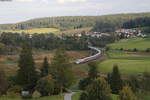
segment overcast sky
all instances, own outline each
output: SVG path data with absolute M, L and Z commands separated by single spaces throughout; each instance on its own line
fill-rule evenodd
M 4 1 L 0 0 L 0 24 L 5 23 L 13 23 L 26 20 L 33 18 L 45 17 L 60 16 L 75 16 L 94 15 L 100 15 L 111 14 L 122 13 L 141 12 L 150 12 L 150 0 L 16 0 Z

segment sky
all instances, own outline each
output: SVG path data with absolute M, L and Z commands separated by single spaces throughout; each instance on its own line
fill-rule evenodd
M 36 18 L 46 17 L 61 16 L 84 16 L 88 15 L 92 16 L 101 15 L 111 14 L 126 13 L 131 13 L 146 12 L 150 12 L 150 0 L 0 0 L 0 24 L 9 23 L 14 23 L 31 19 Z

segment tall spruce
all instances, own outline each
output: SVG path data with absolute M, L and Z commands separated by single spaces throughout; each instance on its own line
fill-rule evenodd
M 113 71 L 109 77 L 108 83 L 109 81 L 112 91 L 112 93 L 117 94 L 118 94 L 120 90 L 121 90 L 123 85 L 123 81 L 122 81 L 120 73 L 117 65 L 115 65 L 114 64 Z
M 85 90 L 88 85 L 95 79 L 99 76 L 98 75 L 97 64 L 94 62 L 92 62 L 88 64 L 89 69 L 88 73 L 88 77 L 85 78 L 80 80 L 79 84 L 79 88 L 82 90 Z
M 89 72 L 88 73 L 89 79 L 92 79 L 90 80 L 97 78 L 98 77 L 98 73 L 97 66 L 95 62 L 92 62 L 88 64 L 89 68 Z
M 34 66 L 34 61 L 32 55 L 32 49 L 28 44 L 24 44 L 26 45 L 23 45 L 22 50 L 20 56 L 20 58 L 18 64 L 19 69 L 17 75 L 17 81 L 18 85 L 21 85 L 22 86 L 24 90 L 29 90 L 29 91 L 33 89 L 35 87 L 38 77 L 37 73 Z
M 49 70 L 49 66 L 48 61 L 46 56 L 44 59 L 43 65 L 41 69 L 41 77 L 44 77 L 48 75 L 49 71 L 47 70 Z
M 64 92 L 62 91 L 67 88 L 73 83 L 74 79 L 73 73 L 72 70 L 72 65 L 69 60 L 69 57 L 63 48 L 60 48 L 56 50 L 53 60 L 52 59 L 50 70 L 51 68 L 50 73 L 52 76 L 53 76 L 57 83 L 60 89 L 60 92 Z
M 106 79 L 100 78 L 96 78 L 98 79 L 95 79 L 87 88 L 88 97 L 87 95 L 88 99 L 89 100 L 112 100 L 111 95 L 111 90 L 108 84 L 105 80 Z

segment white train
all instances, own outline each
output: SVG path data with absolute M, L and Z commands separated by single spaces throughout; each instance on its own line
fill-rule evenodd
M 75 64 L 78 64 L 87 62 L 95 59 L 100 56 L 102 52 L 101 51 L 101 50 L 95 47 L 89 46 L 87 47 L 91 49 L 98 51 L 97 52 L 96 54 L 82 59 L 77 59 L 79 60 L 75 61 Z

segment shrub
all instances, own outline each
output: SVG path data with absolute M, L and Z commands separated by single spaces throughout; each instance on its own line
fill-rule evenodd
M 146 52 L 150 52 L 150 48 L 148 48 L 147 47 Z
M 133 52 L 137 52 L 138 50 L 139 49 L 135 48 L 134 47 Z
M 120 47 L 120 51 L 123 51 L 125 49 L 121 48 Z
M 32 97 L 33 98 L 37 98 L 41 97 L 41 93 L 36 90 L 36 91 L 33 92 Z
M 7 92 L 7 97 L 12 98 L 20 97 L 20 94 L 12 91 L 8 91 L 10 92 Z
M 137 100 L 136 96 L 134 94 L 129 86 L 124 86 L 122 90 L 120 91 L 119 96 L 120 100 Z
M 37 82 L 37 84 L 36 89 L 40 92 L 42 96 L 47 96 L 53 94 L 55 85 L 55 82 L 51 75 L 47 75 L 49 76 L 44 77 Z
M 14 86 L 10 88 L 9 88 L 7 92 L 8 92 L 21 93 L 21 92 L 23 89 L 21 86 L 17 85 Z

